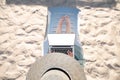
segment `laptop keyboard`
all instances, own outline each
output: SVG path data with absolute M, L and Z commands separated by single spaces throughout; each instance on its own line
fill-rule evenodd
M 52 54 L 54 52 L 58 52 L 67 54 L 67 52 L 68 50 L 72 52 L 72 48 L 51 48 L 51 50 Z

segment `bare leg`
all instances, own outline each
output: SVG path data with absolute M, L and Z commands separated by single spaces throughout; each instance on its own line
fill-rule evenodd
M 61 33 L 62 29 L 62 25 L 65 18 L 64 16 L 59 20 L 58 25 L 56 31 L 56 33 L 59 33 L 57 34 Z
M 70 28 L 71 30 L 70 26 L 71 28 L 70 20 L 69 16 L 65 16 L 66 24 L 66 33 L 71 33 L 71 31 Z

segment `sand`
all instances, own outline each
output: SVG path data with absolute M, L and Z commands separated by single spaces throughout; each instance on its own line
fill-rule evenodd
M 26 79 L 26 75 L 29 69 L 31 64 L 35 62 L 36 59 L 41 57 L 42 49 L 42 43 L 44 39 L 46 25 L 47 15 L 47 8 L 46 6 L 38 5 L 26 5 L 24 4 L 20 5 L 12 4 L 8 4 L 10 5 L 6 5 L 0 6 L 0 80 L 24 80 Z M 85 72 L 87 79 L 88 80 L 120 80 L 120 11 L 117 9 L 110 8 L 104 7 L 86 7 L 82 6 L 82 7 L 78 6 L 78 7 L 81 11 L 81 15 L 78 17 L 82 20 L 80 20 L 80 28 L 79 33 L 80 31 L 80 35 L 79 37 L 82 44 L 84 55 L 85 61 L 86 59 L 85 68 Z

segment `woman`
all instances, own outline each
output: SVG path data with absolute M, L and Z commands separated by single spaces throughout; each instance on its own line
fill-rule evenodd
M 58 24 L 56 31 L 57 34 L 60 34 L 62 31 L 62 27 L 64 20 L 66 23 L 66 32 L 67 34 L 71 33 L 71 27 L 70 20 L 69 16 L 62 16 L 59 21 Z M 72 51 L 68 50 L 67 53 L 69 56 L 73 57 L 73 55 Z

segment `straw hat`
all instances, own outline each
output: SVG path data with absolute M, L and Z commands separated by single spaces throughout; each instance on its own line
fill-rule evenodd
M 83 67 L 81 67 L 79 63 L 73 58 L 67 55 L 60 53 L 51 53 L 49 54 L 48 54 L 40 59 L 37 60 L 31 67 L 27 75 L 27 79 L 25 80 L 86 80 Z

